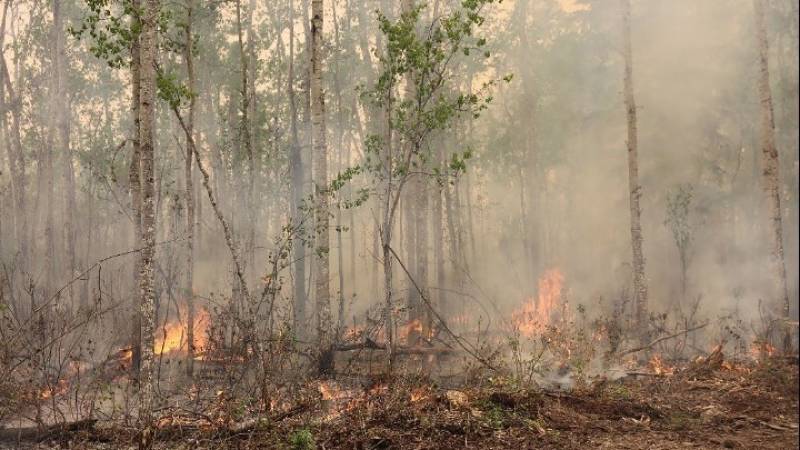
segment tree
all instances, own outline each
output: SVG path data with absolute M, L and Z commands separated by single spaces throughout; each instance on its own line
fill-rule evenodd
M 76 239 L 75 222 L 76 198 L 72 151 L 70 141 L 69 105 L 67 91 L 67 82 L 66 59 L 64 42 L 65 34 L 63 22 L 62 0 L 53 0 L 53 26 L 55 31 L 54 42 L 54 74 L 56 78 L 56 96 L 59 100 L 56 106 L 56 121 L 57 149 L 60 154 L 63 182 L 63 213 L 66 255 L 66 265 L 69 270 L 68 276 L 73 277 L 76 271 Z M 70 300 L 73 300 L 73 291 L 70 286 L 69 291 Z M 86 301 L 83 297 L 81 306 L 87 307 Z
M 647 329 L 648 289 L 645 271 L 645 259 L 643 253 L 643 238 L 642 234 L 640 198 L 642 193 L 639 181 L 637 114 L 633 83 L 633 68 L 630 19 L 631 15 L 630 0 L 621 0 L 623 35 L 623 54 L 625 62 L 624 81 L 624 100 L 627 116 L 628 183 L 629 187 L 630 217 L 634 294 L 634 302 L 636 322 L 642 334 L 643 342 L 648 340 L 648 333 Z
M 495 81 L 486 82 L 479 92 L 459 92 L 453 80 L 457 55 L 481 51 L 486 41 L 473 35 L 475 31 L 484 21 L 481 10 L 493 0 L 464 1 L 461 7 L 425 26 L 426 33 L 418 35 L 416 30 L 424 26 L 419 24 L 423 6 L 418 5 L 403 12 L 398 19 L 392 20 L 380 12 L 378 18 L 385 43 L 379 50 L 382 69 L 374 85 L 365 93 L 368 100 L 381 108 L 382 134 L 370 136 L 366 144 L 367 155 L 364 167 L 376 175 L 380 184 L 381 220 L 380 232 L 384 278 L 383 322 L 387 340 L 386 355 L 388 371 L 392 368 L 395 347 L 393 318 L 395 303 L 393 290 L 392 261 L 399 257 L 392 247 L 393 231 L 398 207 L 406 185 L 417 177 L 430 172 L 445 177 L 466 170 L 465 160 L 471 156 L 469 151 L 454 154 L 444 167 L 431 166 L 429 139 L 434 131 L 447 129 L 456 118 L 462 115 L 477 117 L 492 99 L 486 92 Z M 403 81 L 408 85 L 404 99 L 396 91 Z
M 194 282 L 195 203 L 193 179 L 193 155 L 192 146 L 187 141 L 184 158 L 184 199 L 186 207 L 186 232 L 187 236 L 185 290 L 185 296 L 187 303 L 187 343 L 188 347 L 187 364 L 187 372 L 189 376 L 193 377 L 195 348 L 194 323 L 195 319 Z M 186 121 L 187 133 L 194 139 L 194 123 L 196 103 L 195 88 L 193 23 L 194 17 L 194 0 L 187 0 L 186 9 L 185 40 L 184 55 L 188 82 L 189 98 L 188 116 Z
M 781 204 L 781 189 L 779 155 L 775 139 L 773 105 L 769 69 L 769 45 L 765 21 L 764 0 L 754 0 L 754 11 L 759 59 L 758 94 L 761 108 L 760 123 L 760 145 L 761 149 L 762 185 L 766 195 L 772 243 L 771 254 L 771 272 L 774 287 L 773 294 L 778 303 L 783 321 L 783 349 L 787 354 L 792 351 L 791 330 L 789 323 L 790 305 L 788 292 L 783 240 L 783 226 Z
M 155 188 L 154 168 L 155 146 L 154 140 L 155 124 L 156 78 L 156 65 L 158 49 L 157 33 L 160 5 L 159 0 L 145 0 L 141 21 L 140 50 L 139 136 L 141 156 L 140 162 L 141 196 L 141 222 L 139 287 L 142 337 L 140 386 L 139 397 L 139 418 L 141 430 L 140 449 L 150 448 L 152 444 L 153 369 L 154 328 L 155 324 L 154 264 L 156 221 L 154 192 Z
M 287 84 L 287 91 L 289 104 L 290 124 L 290 147 L 289 168 L 291 179 L 290 212 L 293 226 L 302 227 L 301 208 L 304 191 L 303 185 L 304 175 L 304 169 L 302 157 L 302 150 L 298 134 L 298 120 L 297 101 L 295 89 L 294 60 L 295 50 L 294 16 L 295 10 L 294 1 L 290 0 L 289 9 L 289 54 Z M 305 291 L 306 264 L 304 258 L 304 247 L 301 243 L 295 242 L 292 247 L 294 272 L 293 277 L 293 328 L 296 334 L 300 333 L 305 321 L 306 296 Z
M 664 223 L 672 233 L 674 242 L 679 256 L 681 276 L 681 296 L 680 301 L 675 303 L 679 309 L 686 301 L 688 269 L 692 239 L 692 227 L 690 223 L 690 212 L 693 194 L 693 189 L 691 184 L 680 185 L 672 192 L 667 194 L 666 215 Z
M 26 164 L 23 149 L 20 129 L 21 115 L 21 99 L 20 94 L 13 86 L 10 73 L 4 52 L 0 52 L 0 82 L 2 89 L 8 96 L 8 101 L 3 94 L 0 100 L 4 123 L 9 123 L 5 135 L 8 143 L 9 161 L 12 183 L 12 187 L 15 203 L 14 222 L 15 238 L 18 243 L 19 259 L 22 271 L 26 271 L 30 248 L 29 244 L 30 238 L 28 215 L 26 204 L 27 189 Z M 2 21 L 0 28 L 0 45 L 4 41 L 6 34 L 8 12 L 12 2 L 8 0 L 4 3 Z M 6 114 L 10 110 L 10 120 L 6 122 Z
M 325 100 L 322 85 L 322 52 L 324 15 L 323 0 L 312 0 L 311 21 L 311 75 L 312 150 L 313 154 L 315 230 L 313 269 L 317 338 L 319 351 L 326 352 L 331 345 L 331 325 L 329 259 L 330 247 L 327 175 L 327 155 L 325 119 Z M 329 369 L 320 367 L 324 371 Z
M 140 131 L 140 95 L 141 73 L 140 44 L 138 36 L 141 25 L 139 14 L 131 14 L 131 28 L 133 35 L 130 41 L 131 102 L 132 129 L 131 134 L 131 158 L 129 168 L 129 193 L 131 200 L 133 227 L 133 247 L 138 247 L 142 239 L 141 158 Z M 131 369 L 133 377 L 138 380 L 140 374 L 142 347 L 142 337 L 141 333 L 142 321 L 140 308 L 135 308 L 133 315 L 132 347 L 133 349 Z M 133 273 L 134 286 L 140 286 L 141 258 L 137 258 Z M 132 0 L 131 6 L 134 11 L 138 11 L 141 6 L 141 0 Z

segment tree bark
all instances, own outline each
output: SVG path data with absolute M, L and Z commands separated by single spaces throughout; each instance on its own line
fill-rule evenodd
M 327 155 L 325 119 L 325 102 L 322 84 L 323 5 L 323 0 L 312 0 L 311 23 L 311 82 L 312 146 L 314 167 L 315 233 L 315 255 L 313 261 L 313 274 L 315 286 L 316 319 L 317 337 L 320 351 L 327 351 L 331 344 L 330 334 L 331 322 L 330 300 L 329 259 L 330 238 L 329 231 L 327 172 Z
M 186 258 L 185 296 L 187 304 L 187 373 L 190 378 L 193 376 L 194 368 L 195 342 L 194 329 L 195 311 L 193 282 L 194 278 L 194 240 L 195 218 L 195 204 L 193 178 L 193 154 L 191 146 L 187 140 L 184 158 L 185 199 L 186 213 L 186 237 L 187 241 Z M 194 0 L 187 0 L 187 18 L 185 30 L 185 56 L 188 84 L 188 88 L 190 92 L 188 116 L 186 122 L 187 132 L 194 140 L 195 92 L 194 55 L 193 48 L 193 28 Z
M 783 322 L 783 349 L 787 354 L 792 352 L 791 329 L 788 324 L 790 311 L 783 240 L 783 229 L 781 204 L 780 160 L 775 138 L 773 101 L 770 85 L 769 62 L 769 46 L 765 20 L 765 9 L 764 0 L 754 0 L 754 8 L 759 56 L 758 92 L 761 109 L 760 135 L 762 178 L 762 186 L 767 197 L 769 219 L 772 238 L 771 261 L 771 271 L 774 287 L 773 295 L 780 309 Z
M 294 87 L 294 50 L 295 46 L 294 23 L 294 1 L 290 0 L 289 23 L 289 52 L 287 89 L 289 98 L 291 139 L 290 150 L 290 164 L 291 186 L 290 209 L 292 227 L 301 227 L 299 234 L 305 231 L 301 214 L 301 209 L 304 192 L 304 172 L 302 154 L 298 133 L 298 118 L 296 94 Z M 305 268 L 305 249 L 302 236 L 297 236 L 292 246 L 294 275 L 293 282 L 294 309 L 293 314 L 294 323 L 293 330 L 298 337 L 305 324 L 305 309 L 306 305 L 305 284 L 306 273 Z
M 647 319 L 648 301 L 648 287 L 645 272 L 645 259 L 643 255 L 643 239 L 641 225 L 641 209 L 640 205 L 641 189 L 638 172 L 638 149 L 637 116 L 632 74 L 632 59 L 630 19 L 631 13 L 630 0 L 621 0 L 623 31 L 623 48 L 625 64 L 624 81 L 624 99 L 627 116 L 627 139 L 630 211 L 633 274 L 635 315 L 637 324 L 644 340 L 649 340 Z
M 443 186 L 437 186 L 433 193 L 432 220 L 434 262 L 436 269 L 436 282 L 439 288 L 438 295 L 438 309 L 446 316 L 450 314 L 449 306 L 447 303 L 446 285 L 444 239 L 444 206 L 442 198 Z M 440 141 L 434 145 L 435 151 L 434 159 L 436 163 L 443 167 L 446 163 L 444 157 L 444 150 L 443 143 Z
M 66 266 L 69 271 L 68 280 L 76 274 L 76 240 L 74 215 L 76 210 L 76 196 L 72 152 L 70 146 L 70 132 L 67 87 L 67 79 L 65 55 L 62 4 L 62 0 L 53 0 L 54 40 L 55 45 L 54 66 L 56 81 L 56 96 L 60 101 L 56 102 L 56 108 L 57 148 L 60 154 L 63 182 L 63 213 L 66 254 Z M 67 289 L 70 302 L 75 301 L 72 286 Z M 80 305 L 86 309 L 87 304 Z
M 138 248 L 142 238 L 141 209 L 141 153 L 139 132 L 140 118 L 139 114 L 140 108 L 140 45 L 138 36 L 131 41 L 131 106 L 132 122 L 131 140 L 132 146 L 131 159 L 129 167 L 129 189 L 131 201 L 133 224 L 133 247 Z M 132 354 L 131 375 L 137 381 L 140 373 L 142 344 L 141 339 L 141 321 L 140 308 L 135 306 L 132 321 Z M 134 267 L 133 276 L 134 286 L 138 287 L 140 283 L 141 258 L 137 258 Z M 141 6 L 141 0 L 132 0 L 133 9 L 138 10 Z M 135 27 L 139 20 L 137 16 L 133 16 L 132 21 Z
M 345 318 L 344 266 L 343 243 L 343 239 L 342 204 L 336 206 L 336 223 L 335 228 L 336 234 L 338 293 L 337 300 L 338 306 L 336 326 L 336 340 L 343 330 Z M 345 170 L 344 163 L 344 133 L 345 127 L 343 111 L 342 91 L 340 79 L 341 71 L 338 54 L 335 61 L 333 82 L 336 102 L 336 151 L 337 159 L 336 168 L 340 174 Z M 334 44 L 337 49 L 342 49 L 339 31 L 339 27 L 335 4 L 333 4 L 332 12 L 333 12 L 332 18 L 334 29 Z
M 28 225 L 28 214 L 26 209 L 27 183 L 25 172 L 25 161 L 20 130 L 21 102 L 19 95 L 14 89 L 6 61 L 4 53 L 0 52 L 0 80 L 8 96 L 8 103 L 3 99 L 3 114 L 10 110 L 9 130 L 6 134 L 10 143 L 9 150 L 9 162 L 15 206 L 14 220 L 19 266 L 21 272 L 26 272 L 29 255 L 30 232 Z M 7 24 L 7 16 L 11 1 L 7 0 L 4 5 L 2 24 L 0 28 L 0 44 L 4 43 Z
M 140 449 L 150 448 L 152 444 L 153 374 L 153 356 L 155 313 L 154 272 L 154 252 L 156 225 L 154 190 L 155 186 L 154 169 L 154 147 L 156 84 L 157 27 L 160 7 L 159 0 L 146 0 L 141 24 L 140 45 L 140 58 L 139 135 L 141 158 L 141 224 L 142 230 L 140 244 L 141 251 L 140 276 L 139 280 L 142 344 L 139 401 Z

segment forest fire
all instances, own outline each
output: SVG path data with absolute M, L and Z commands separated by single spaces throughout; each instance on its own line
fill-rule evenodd
M 347 391 L 341 389 L 332 382 L 321 382 L 318 387 L 320 393 L 323 401 L 329 401 L 339 399 L 344 397 L 347 395 Z
M 648 365 L 653 372 L 657 375 L 667 375 L 665 376 L 673 375 L 675 371 L 675 368 L 665 363 L 659 354 L 653 354 L 651 358 L 648 363 Z
M 346 341 L 355 341 L 361 338 L 365 331 L 364 326 L 358 326 L 354 325 L 354 326 L 346 328 L 343 334 L 343 339 Z
M 154 352 L 156 355 L 179 354 L 184 355 L 188 354 L 188 331 L 187 327 L 188 319 L 185 313 L 180 313 L 180 319 L 167 322 L 157 333 L 154 345 Z M 205 348 L 207 343 L 210 318 L 208 311 L 200 306 L 195 313 L 194 322 L 194 346 L 197 359 L 203 359 L 202 352 Z
M 417 388 L 412 390 L 410 394 L 410 402 L 415 403 L 426 400 L 430 398 L 430 393 L 428 389 L 423 387 Z
M 774 346 L 767 342 L 756 341 L 751 344 L 749 353 L 751 358 L 755 361 L 760 361 L 775 355 L 777 350 Z
M 278 449 L 681 448 L 795 448 L 800 440 L 800 290 L 798 177 L 800 173 L 800 43 L 795 16 L 800 0 L 562 0 L 236 1 L 4 0 L 0 23 L 0 342 L 0 448 Z
M 411 321 L 406 324 L 399 327 L 398 332 L 398 337 L 402 340 L 407 340 L 413 336 L 419 336 L 423 334 L 424 328 L 422 320 L 417 318 Z
M 542 333 L 551 322 L 553 314 L 557 309 L 561 297 L 563 281 L 563 274 L 557 269 L 550 269 L 541 276 L 538 282 L 538 293 L 537 297 L 529 299 L 523 306 L 512 313 L 512 323 L 522 336 L 531 337 Z
M 47 400 L 60 395 L 66 393 L 69 388 L 69 384 L 68 380 L 64 379 L 60 379 L 53 385 L 45 388 L 39 392 L 39 400 Z

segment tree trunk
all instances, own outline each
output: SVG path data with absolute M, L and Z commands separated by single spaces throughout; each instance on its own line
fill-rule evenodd
M 648 288 L 645 273 L 645 260 L 643 254 L 643 239 L 641 225 L 641 211 L 640 204 L 641 190 L 638 173 L 638 151 L 637 114 L 633 88 L 631 36 L 630 18 L 631 14 L 630 0 L 621 0 L 623 31 L 623 47 L 625 64 L 624 81 L 624 98 L 627 115 L 627 138 L 631 234 L 635 314 L 637 325 L 641 334 L 643 341 L 649 341 L 647 320 L 648 300 Z
M 193 176 L 193 156 L 192 147 L 187 141 L 184 158 L 185 198 L 186 214 L 186 237 L 187 241 L 186 258 L 185 296 L 187 304 L 187 345 L 188 349 L 187 366 L 187 375 L 192 378 L 194 370 L 195 342 L 194 329 L 195 311 L 193 282 L 194 278 L 194 240 L 195 218 L 195 206 Z M 185 57 L 189 92 L 195 94 L 194 56 L 193 51 L 193 24 L 194 0 L 188 0 L 186 5 L 187 13 L 187 18 L 185 30 Z M 194 138 L 194 121 L 196 101 L 195 96 L 191 95 L 189 102 L 188 116 L 186 121 L 187 133 Z
M 300 145 L 298 134 L 298 119 L 297 104 L 294 86 L 295 79 L 294 74 L 294 50 L 295 46 L 294 25 L 294 0 L 290 2 L 289 25 L 289 47 L 288 80 L 287 85 L 289 102 L 291 135 L 290 154 L 291 192 L 290 203 L 292 227 L 301 227 L 292 245 L 294 274 L 293 281 L 294 311 L 294 323 L 293 330 L 298 337 L 305 324 L 305 309 L 306 305 L 305 284 L 306 273 L 305 268 L 305 249 L 302 234 L 305 230 L 304 221 L 301 216 L 301 209 L 304 192 L 304 172 L 302 157 L 302 149 Z
M 160 5 L 158 0 L 146 0 L 140 33 L 140 74 L 139 135 L 141 158 L 141 203 L 140 276 L 139 280 L 142 340 L 139 403 L 139 423 L 141 430 L 140 448 L 150 448 L 152 444 L 153 372 L 153 356 L 155 313 L 154 272 L 153 273 L 156 224 L 156 215 L 154 197 L 154 141 L 156 86 L 157 29 Z
M 313 261 L 313 273 L 315 285 L 316 323 L 319 351 L 324 352 L 330 347 L 330 332 L 331 324 L 329 274 L 329 250 L 330 244 L 328 206 L 327 171 L 327 158 L 324 93 L 322 87 L 322 62 L 323 20 L 323 0 L 312 0 L 311 23 L 311 82 L 312 146 L 314 167 L 315 233 L 315 255 Z M 320 367 L 324 371 L 328 369 Z
M 132 40 L 131 47 L 131 101 L 132 127 L 131 136 L 132 150 L 129 168 L 129 185 L 133 222 L 133 247 L 138 248 L 142 239 L 141 208 L 141 154 L 139 130 L 140 122 L 140 69 L 141 65 L 140 56 L 140 44 L 138 37 Z M 139 379 L 141 363 L 141 356 L 142 344 L 140 307 L 135 307 L 133 312 L 132 329 L 132 362 L 131 366 L 132 376 L 135 380 Z M 134 265 L 133 278 L 134 286 L 138 287 L 140 283 L 141 258 L 137 258 Z M 133 0 L 132 5 L 135 9 L 139 9 L 141 4 L 140 0 Z M 134 15 L 133 21 L 138 21 Z
M 774 115 L 769 70 L 769 46 L 765 20 L 765 6 L 763 0 L 754 0 L 754 7 L 759 55 L 759 68 L 758 91 L 761 108 L 760 136 L 762 176 L 762 185 L 767 197 L 769 219 L 772 238 L 771 261 L 772 265 L 771 270 L 774 286 L 773 296 L 781 309 L 781 315 L 784 322 L 782 327 L 783 335 L 783 351 L 788 354 L 792 352 L 791 329 L 788 324 L 790 312 L 783 241 L 783 228 L 781 208 L 781 189 L 779 155 L 775 139 L 774 128 Z
M 19 258 L 19 268 L 21 272 L 26 273 L 29 253 L 30 234 L 28 224 L 28 214 L 26 208 L 26 188 L 25 163 L 20 128 L 20 99 L 19 94 L 15 93 L 10 76 L 4 53 L 0 52 L 0 82 L 7 93 L 9 100 L 7 105 L 4 98 L 2 111 L 5 116 L 6 111 L 10 110 L 10 117 L 9 128 L 6 134 L 7 139 L 10 143 L 9 150 L 9 162 L 15 206 L 14 221 L 15 236 Z M 0 26 L 0 44 L 4 44 L 5 33 L 7 26 L 7 14 L 11 1 L 5 1 L 2 22 Z
M 236 0 L 236 16 L 237 34 L 240 57 L 241 97 L 241 106 L 240 111 L 242 115 L 240 126 L 239 140 L 244 146 L 248 167 L 248 176 L 245 194 L 245 201 L 247 212 L 247 225 L 239 228 L 245 232 L 247 237 L 246 260 L 252 263 L 254 258 L 254 212 L 253 195 L 255 180 L 255 164 L 250 119 L 250 105 L 251 101 L 249 89 L 250 85 L 248 65 L 252 63 L 248 58 L 248 52 L 245 48 L 244 32 L 241 14 L 241 0 Z M 247 46 L 252 47 L 252 30 L 250 20 L 247 25 Z M 251 0 L 248 15 L 252 20 L 252 8 L 253 4 Z M 254 320 L 253 317 L 247 320 Z
M 401 201 L 401 215 L 400 220 L 403 233 L 398 242 L 398 248 L 405 248 L 405 257 L 410 273 L 415 276 L 417 275 L 417 252 L 419 249 L 417 241 L 417 223 L 421 214 L 418 210 L 419 206 L 418 201 L 419 180 L 417 176 L 412 175 L 407 185 L 404 197 Z M 411 279 L 406 279 L 406 286 L 407 294 L 406 305 L 408 312 L 408 320 L 413 322 L 418 316 L 418 306 L 420 301 L 419 294 L 414 287 Z M 410 346 L 416 339 L 416 327 L 411 327 L 408 337 Z
M 416 195 L 417 199 L 417 208 L 416 215 L 417 217 L 415 234 L 417 249 L 416 248 L 415 281 L 422 293 L 416 292 L 415 301 L 412 320 L 422 320 L 429 312 L 423 305 L 421 297 L 429 298 L 428 286 L 429 282 L 428 247 L 429 202 L 427 184 L 427 177 L 422 176 L 417 179 Z M 427 320 L 422 322 L 424 330 L 429 330 L 431 321 Z M 417 292 L 416 286 L 411 286 L 411 290 Z M 418 343 L 411 339 L 410 344 L 415 345 Z M 419 330 L 415 326 L 414 330 Z
M 343 239 L 342 205 L 338 204 L 336 210 L 336 224 L 335 229 L 336 233 L 338 280 L 338 306 L 336 328 L 336 339 L 343 330 L 345 318 L 344 268 Z M 341 72 L 338 54 L 334 63 L 334 75 L 333 80 L 336 103 L 336 139 L 337 169 L 340 174 L 345 170 L 344 163 L 345 159 L 344 132 L 345 127 L 343 111 L 342 89 L 340 80 Z M 334 28 L 335 48 L 342 49 L 340 37 L 338 21 L 336 11 L 336 5 L 334 4 L 332 9 L 333 13 L 332 19 Z
M 56 113 L 57 143 L 56 148 L 61 157 L 63 184 L 63 214 L 66 251 L 66 267 L 69 271 L 67 279 L 71 279 L 76 273 L 76 238 L 74 220 L 74 216 L 76 208 L 76 196 L 72 154 L 70 146 L 69 112 L 68 107 L 66 63 L 65 58 L 62 4 L 61 0 L 53 0 L 53 25 L 55 32 L 54 41 L 55 45 L 54 62 L 54 67 L 56 79 L 56 98 L 60 99 L 56 104 Z M 68 291 L 70 302 L 74 301 L 73 287 L 69 286 Z M 83 304 L 85 309 L 89 305 Z
M 438 310 L 447 317 L 451 312 L 447 303 L 447 295 L 445 290 L 446 286 L 444 240 L 444 205 L 442 199 L 442 186 L 437 186 L 433 193 L 432 216 L 432 221 L 434 261 L 436 269 L 436 282 L 439 288 L 438 295 Z M 444 148 L 441 138 L 434 144 L 435 152 L 434 159 L 436 163 L 443 167 L 446 163 L 444 157 Z

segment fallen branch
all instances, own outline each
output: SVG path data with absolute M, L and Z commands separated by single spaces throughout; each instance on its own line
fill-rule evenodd
M 25 441 L 29 442 L 34 441 L 39 442 L 55 438 L 61 435 L 82 431 L 86 431 L 93 430 L 97 419 L 86 419 L 73 422 L 53 425 L 45 427 L 36 427 L 8 428 L 0 429 L 0 442 L 16 442 Z
M 689 333 L 706 327 L 709 324 L 707 323 L 701 325 L 681 331 L 672 335 L 665 336 L 657 339 L 646 345 L 627 350 L 619 354 L 620 357 L 640 351 L 649 349 L 662 342 L 679 336 L 688 334 Z
M 438 347 L 412 346 L 406 347 L 399 346 L 395 350 L 395 354 L 413 354 L 420 355 L 441 354 L 441 355 L 454 353 L 455 352 L 452 348 Z M 346 351 L 370 349 L 371 350 L 385 350 L 387 345 L 379 343 L 367 338 L 364 342 L 360 343 L 344 344 L 338 345 L 333 348 L 334 351 L 344 352 Z
M 497 371 L 497 369 L 484 359 L 479 356 L 475 351 L 467 347 L 460 337 L 455 334 L 447 325 L 445 320 L 440 316 L 408 270 L 393 248 L 390 245 L 388 248 L 395 258 L 419 294 L 425 304 L 441 325 L 442 329 L 448 333 L 464 351 L 474 358 L 483 365 L 493 371 Z

